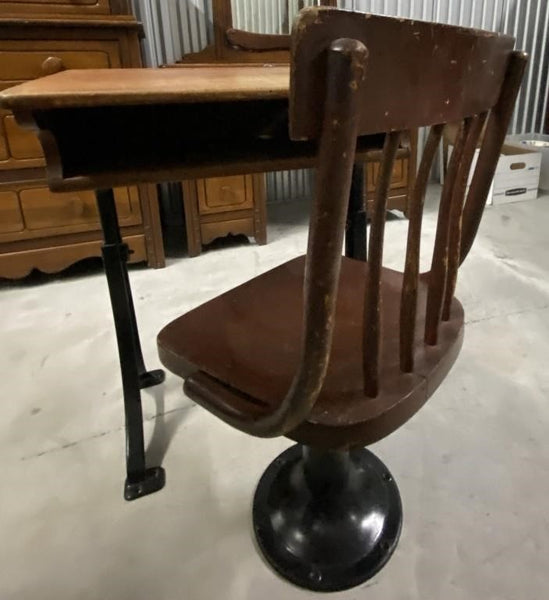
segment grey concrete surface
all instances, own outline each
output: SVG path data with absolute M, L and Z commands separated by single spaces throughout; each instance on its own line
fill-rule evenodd
M 173 600 L 292 600 L 314 596 L 283 581 L 266 566 L 255 549 L 251 528 L 251 502 L 256 482 L 271 460 L 291 443 L 286 439 L 260 440 L 236 432 L 184 397 L 179 379 L 169 374 L 164 386 L 143 392 L 150 462 L 162 461 L 168 473 L 165 490 L 130 504 L 122 500 L 124 440 L 120 377 L 105 280 L 97 267 L 91 271 L 0 287 L 1 386 L 0 599 L 5 600 Z M 475 247 L 459 274 L 458 295 L 465 307 L 467 323 L 464 348 L 452 372 L 424 409 L 399 431 L 372 447 L 394 474 L 403 497 L 405 520 L 401 542 L 388 566 L 364 586 L 332 596 L 337 599 L 402 600 L 541 600 L 547 597 L 549 554 L 549 278 L 549 196 L 535 201 L 488 208 Z M 170 259 L 165 270 L 132 269 L 131 274 L 146 363 L 157 368 L 155 334 L 170 319 L 243 281 L 305 251 L 307 215 L 303 206 L 274 206 L 269 217 L 269 245 L 239 245 L 208 252 L 195 259 Z M 389 266 L 400 266 L 407 222 L 398 218 L 387 223 L 386 256 Z M 433 238 L 435 214 L 428 208 L 424 234 L 425 265 Z

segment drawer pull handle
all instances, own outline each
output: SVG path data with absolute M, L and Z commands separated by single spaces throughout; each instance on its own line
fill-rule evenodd
M 44 76 L 54 74 L 59 72 L 65 69 L 62 59 L 56 56 L 50 56 L 44 60 L 41 66 L 41 71 Z

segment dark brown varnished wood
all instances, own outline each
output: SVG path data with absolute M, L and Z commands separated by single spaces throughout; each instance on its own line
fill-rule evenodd
M 448 236 L 455 189 L 459 181 L 459 172 L 466 141 L 471 125 L 471 119 L 467 118 L 460 127 L 455 146 L 449 165 L 441 196 L 430 274 L 425 329 L 425 343 L 435 345 L 438 340 L 438 332 L 441 319 L 443 302 L 447 279 L 448 269 Z
M 498 108 L 511 89 L 516 91 L 521 79 L 506 76 L 508 65 L 517 60 L 512 38 L 471 30 L 327 10 L 310 9 L 304 12 L 293 29 L 290 122 L 293 137 L 307 140 L 323 135 L 318 165 L 320 174 L 310 227 L 310 242 L 307 257 L 291 261 L 199 307 L 168 325 L 157 338 L 161 359 L 168 368 L 186 378 L 185 390 L 193 399 L 236 428 L 258 435 L 283 434 L 304 444 L 327 448 L 342 448 L 374 442 L 395 430 L 419 409 L 445 377 L 457 357 L 463 336 L 463 310 L 453 295 L 462 236 L 461 224 L 466 178 L 487 112 Z M 332 117 L 329 102 L 318 111 L 324 84 L 333 96 L 348 93 L 340 78 L 331 76 L 324 52 L 337 36 L 349 34 L 366 45 L 370 53 L 363 85 L 356 85 L 358 134 L 387 133 L 373 211 L 368 264 L 337 258 L 332 251 L 340 251 L 340 220 L 334 215 L 341 197 L 332 187 L 333 203 L 327 202 L 327 189 L 338 178 L 337 189 L 347 186 L 351 173 L 339 167 L 336 157 L 345 140 L 336 136 L 340 120 Z M 405 273 L 382 269 L 383 214 L 391 170 L 401 132 L 422 124 L 432 126 L 411 205 Z M 419 276 L 421 222 L 426 183 L 446 121 L 463 123 L 450 163 L 440 207 L 431 272 Z M 296 396 L 287 402 L 304 371 L 310 376 L 305 387 L 307 399 Z M 395 111 L 395 80 L 405 87 L 401 97 L 415 100 Z M 255 426 L 282 412 L 285 416 L 264 430 Z M 494 136 L 486 160 L 497 161 Z M 396 39 L 394 51 L 388 52 L 384 39 Z M 367 81 L 376 82 L 376 95 L 368 93 Z
M 300 257 L 260 276 L 201 306 L 168 325 L 160 334 L 158 340 L 161 361 L 169 370 L 186 378 L 185 390 L 193 399 L 224 420 L 240 428 L 240 423 L 261 418 L 277 408 L 290 386 L 300 359 L 303 340 L 302 314 L 305 307 L 303 292 L 305 257 Z M 418 311 L 413 345 L 416 362 L 414 373 L 404 374 L 400 371 L 398 350 L 399 342 L 398 313 L 403 274 L 383 268 L 381 291 L 383 343 L 379 359 L 381 388 L 377 398 L 366 398 L 364 394 L 362 352 L 363 303 L 367 265 L 359 261 L 342 258 L 330 360 L 317 401 L 301 426 L 288 435 L 293 439 L 308 444 L 339 447 L 373 442 L 394 430 L 424 403 L 442 381 L 459 351 L 463 333 L 463 312 L 458 301 L 454 300 L 452 319 L 441 325 L 441 346 L 427 347 L 422 340 L 427 288 L 426 278 L 421 278 L 418 287 Z
M 317 194 L 310 219 L 314 226 L 310 230 L 302 286 L 303 302 L 309 308 L 302 313 L 303 324 L 298 328 L 302 333 L 297 360 L 293 365 L 295 373 L 282 401 L 271 411 L 242 420 L 229 411 L 225 412 L 223 418 L 231 424 L 249 433 L 263 437 L 270 437 L 295 428 L 306 418 L 320 393 L 328 365 L 333 334 L 347 203 L 350 187 L 359 112 L 358 95 L 364 76 L 367 52 L 363 44 L 348 39 L 337 39 L 329 46 L 327 62 L 327 84 L 324 112 L 324 125 L 319 148 L 319 167 L 317 173 Z M 205 375 L 199 373 L 197 379 L 191 375 L 187 380 L 186 387 L 192 396 L 200 395 L 200 389 L 207 390 Z
M 420 256 L 420 246 L 423 210 L 426 191 L 433 162 L 439 145 L 444 125 L 438 124 L 431 128 L 423 154 L 408 210 L 409 222 L 400 314 L 400 363 L 402 371 L 406 373 L 411 372 L 414 367 L 414 349 L 413 344 L 415 333 Z
M 279 168 L 288 159 L 295 166 L 315 164 L 318 170 L 317 187 L 312 209 L 307 258 L 292 261 L 188 313 L 165 327 L 157 339 L 163 364 L 186 379 L 185 388 L 192 398 L 237 428 L 259 436 L 286 435 L 307 444 L 338 448 L 374 442 L 400 426 L 422 406 L 447 374 L 457 356 L 463 334 L 463 312 L 458 301 L 450 296 L 448 320 L 440 322 L 448 278 L 448 251 L 465 255 L 478 225 L 478 207 L 495 166 L 507 118 L 518 89 L 524 56 L 513 52 L 511 37 L 460 28 L 326 9 L 305 9 L 293 28 L 290 79 L 290 133 L 273 132 L 272 123 L 285 123 L 287 90 L 263 71 L 255 83 L 232 81 L 228 70 L 211 84 L 205 72 L 135 73 L 119 81 L 106 82 L 99 77 L 80 91 L 65 73 L 0 94 L 0 101 L 18 107 L 19 119 L 33 121 L 51 149 L 50 185 L 76 189 L 120 181 L 153 181 L 177 174 L 177 178 L 211 175 L 212 161 L 224 160 L 222 175 Z M 380 217 L 386 199 L 387 177 L 399 134 L 419 126 L 434 126 L 415 199 L 415 214 L 406 276 L 381 267 L 383 227 Z M 373 209 L 377 224 L 371 243 L 372 267 L 340 257 L 352 163 L 363 155 L 383 159 L 380 150 L 365 150 L 364 140 L 371 135 L 387 140 L 384 164 Z M 442 125 L 448 121 L 465 123 L 453 155 L 441 204 L 433 267 L 429 274 L 417 277 L 421 210 L 425 182 Z M 114 139 L 100 161 L 82 160 L 69 125 L 79 114 L 92 148 L 105 121 L 127 134 Z M 476 173 L 464 210 L 463 229 L 459 236 L 465 149 L 473 144 L 476 116 L 491 111 Z M 378 356 L 371 396 L 364 391 L 364 348 Z M 405 277 L 411 286 L 404 294 L 408 307 L 399 323 Z M 129 133 L 135 121 L 143 124 L 140 132 L 147 144 Z M 223 111 L 226 127 L 221 131 L 215 118 Z M 163 143 L 149 146 L 154 130 Z M 364 342 L 364 329 L 378 332 Z M 211 115 L 209 122 L 199 118 L 201 109 Z M 364 298 L 371 298 L 366 320 Z M 224 151 L 212 159 L 212 148 Z
M 365 287 L 364 310 L 363 365 L 364 373 L 364 391 L 366 396 L 371 397 L 377 396 L 379 389 L 379 359 L 381 340 L 380 322 L 381 304 L 381 277 L 384 235 L 387 201 L 391 176 L 400 138 L 400 132 L 392 132 L 386 135 L 383 158 L 377 183 L 375 200 L 371 218 L 368 252 L 368 259 L 369 265 Z
M 445 321 L 449 319 L 451 303 L 456 289 L 458 269 L 460 262 L 460 248 L 462 225 L 462 216 L 468 178 L 474 156 L 487 116 L 487 112 L 472 117 L 465 141 L 456 180 L 449 219 L 446 284 L 444 292 L 444 298 L 441 318 Z

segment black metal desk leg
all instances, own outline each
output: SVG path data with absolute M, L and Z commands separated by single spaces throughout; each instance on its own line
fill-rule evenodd
M 127 475 L 124 491 L 125 500 L 132 500 L 154 492 L 165 486 L 165 473 L 161 466 L 146 469 L 142 411 L 140 389 L 161 383 L 165 379 L 163 370 L 146 371 L 143 359 L 127 269 L 128 247 L 121 239 L 113 191 L 108 189 L 95 192 L 104 238 L 102 252 L 113 314 L 118 346 L 123 388 L 126 431 L 126 459 Z
M 354 164 L 353 171 L 346 227 L 345 244 L 345 256 L 359 260 L 367 261 L 367 216 L 364 201 L 364 164 Z

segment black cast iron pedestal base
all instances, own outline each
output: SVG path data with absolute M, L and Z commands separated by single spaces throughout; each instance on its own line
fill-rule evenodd
M 268 468 L 261 478 L 255 494 L 253 510 L 254 531 L 261 550 L 267 560 L 284 578 L 301 587 L 316 591 L 338 591 L 356 586 L 372 577 L 385 565 L 396 548 L 402 526 L 402 508 L 398 487 L 384 464 L 367 449 L 359 449 L 348 452 L 323 452 L 307 447 L 296 445 L 282 453 Z

